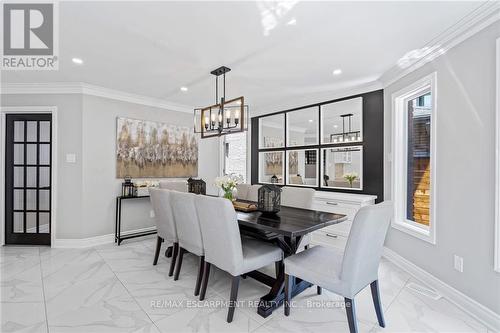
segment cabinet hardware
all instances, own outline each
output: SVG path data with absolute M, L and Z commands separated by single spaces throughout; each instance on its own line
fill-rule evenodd
M 338 203 L 334 202 L 325 202 L 329 205 L 338 205 Z
M 338 235 L 331 234 L 327 233 L 326 236 L 329 237 L 337 239 L 338 237 Z

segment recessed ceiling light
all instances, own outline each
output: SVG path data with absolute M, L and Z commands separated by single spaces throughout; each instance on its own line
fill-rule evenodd
M 308 120 L 310 124 L 311 123 L 313 122 L 313 119 L 310 119 Z
M 297 21 L 295 18 L 293 18 L 287 22 L 287 25 L 296 25 Z
M 338 129 L 338 125 L 337 125 L 332 126 L 336 129 L 337 127 Z
M 336 69 L 333 71 L 333 75 L 338 75 L 342 74 L 342 70 L 340 69 Z
M 83 64 L 83 60 L 80 58 L 72 58 L 72 62 L 79 65 Z
M 183 92 L 187 92 L 188 90 L 188 88 L 184 86 L 183 86 L 179 89 Z

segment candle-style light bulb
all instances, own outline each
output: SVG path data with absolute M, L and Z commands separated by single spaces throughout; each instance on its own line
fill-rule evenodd
M 205 119 L 204 124 L 205 129 L 208 129 L 209 125 L 209 117 L 207 116 L 203 119 Z
M 231 114 L 230 110 L 226 110 L 225 114 L 227 125 L 228 123 L 228 127 L 231 121 Z
M 240 117 L 240 111 L 238 108 L 235 112 L 235 119 L 239 119 Z

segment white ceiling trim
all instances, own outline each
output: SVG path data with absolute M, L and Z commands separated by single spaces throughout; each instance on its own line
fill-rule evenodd
M 290 100 L 285 103 L 274 104 L 261 108 L 250 109 L 250 116 L 253 117 L 275 112 L 279 111 L 283 111 L 299 107 L 315 104 L 346 97 L 347 96 L 352 96 L 382 89 L 385 87 L 378 80 L 353 86 L 341 88 L 319 95 L 298 97 Z
M 382 74 L 378 80 L 383 83 L 384 87 L 388 86 L 417 69 L 443 55 L 452 48 L 500 19 L 500 2 L 496 1 L 489 1 L 484 4 L 466 16 L 458 22 L 425 45 L 419 50 L 423 51 L 421 56 L 410 63 L 403 69 L 397 64 Z
M 189 106 L 170 102 L 159 99 L 136 94 L 129 93 L 100 86 L 89 84 L 82 82 L 72 82 L 64 83 L 2 83 L 0 90 L 1 94 L 81 94 L 95 96 L 131 103 L 175 111 L 193 113 L 193 108 Z

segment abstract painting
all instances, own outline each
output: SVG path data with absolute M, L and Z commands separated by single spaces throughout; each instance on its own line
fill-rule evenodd
M 192 128 L 166 124 L 164 123 L 118 117 L 117 122 L 116 147 L 116 168 L 117 178 L 177 178 L 196 177 L 198 173 L 198 140 Z

